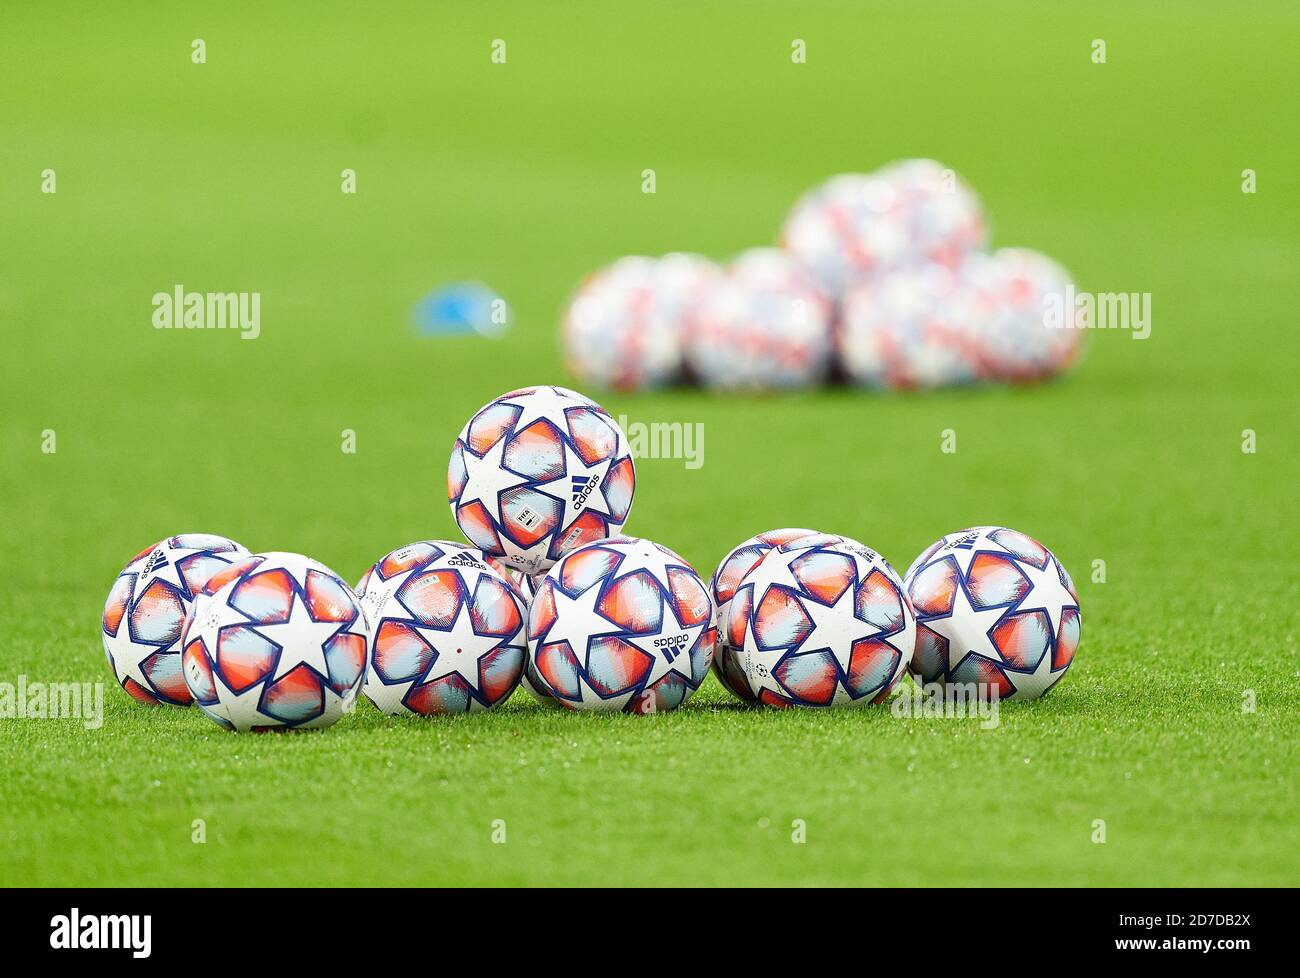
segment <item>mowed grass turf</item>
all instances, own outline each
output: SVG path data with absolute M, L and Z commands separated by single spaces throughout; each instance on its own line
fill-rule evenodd
M 253 4 L 114 14 L 59 5 L 9 13 L 0 70 L 0 315 L 6 338 L 0 365 L 0 682 L 105 681 L 105 720 L 97 731 L 74 720 L 0 719 L 0 882 L 7 884 L 1295 884 L 1300 878 L 1297 790 L 1296 277 L 1300 238 L 1294 6 L 1139 8 L 1118 2 L 1075 13 L 1051 5 L 732 3 L 533 5 L 415 5 L 389 13 L 341 4 L 274 12 Z M 681 711 L 647 718 L 546 712 L 520 692 L 498 713 L 424 722 L 385 719 L 366 704 L 323 733 L 228 735 L 195 710 L 141 708 L 112 684 L 98 638 L 102 602 L 119 567 L 160 536 L 193 529 L 316 556 L 352 581 L 379 555 L 415 539 L 455 535 L 444 497 L 446 456 L 460 425 L 487 399 L 525 383 L 566 382 L 554 327 L 565 295 L 585 272 L 621 254 L 686 249 L 720 256 L 773 240 L 785 209 L 811 183 L 906 156 L 937 156 L 982 193 L 997 245 L 1037 246 L 1065 262 L 1085 290 L 1152 293 L 1151 338 L 1095 333 L 1075 374 L 1043 388 L 888 397 L 841 390 L 785 396 L 598 395 L 632 421 L 704 424 L 704 467 L 643 459 L 629 530 L 679 549 L 705 576 L 730 546 L 767 527 L 806 524 L 859 537 L 902 568 L 940 533 L 983 522 L 1019 527 L 1051 546 L 1081 587 L 1083 638 L 1074 668 L 1044 701 L 1004 705 L 996 730 L 969 720 L 896 719 L 886 708 L 839 712 L 741 710 L 712 679 Z M 509 298 L 515 322 L 506 339 L 416 337 L 410 307 L 436 284 L 483 279 Z M 152 329 L 150 297 L 179 283 L 192 290 L 262 292 L 262 336 Z M 342 169 L 356 169 L 358 193 L 340 194 Z M 190 63 L 191 39 L 207 41 L 207 64 Z M 657 170 L 657 194 L 641 194 L 642 169 Z M 793 38 L 807 41 L 807 64 L 790 63 Z M 492 39 L 507 41 L 507 63 L 490 63 Z M 1107 64 L 1091 63 L 1092 39 L 1107 41 Z M 39 192 L 44 169 L 56 170 L 57 194 Z M 1258 194 L 1239 189 L 1246 168 L 1258 172 Z M 340 451 L 342 429 L 356 431 L 356 455 Z M 956 431 L 957 453 L 940 453 L 943 429 Z

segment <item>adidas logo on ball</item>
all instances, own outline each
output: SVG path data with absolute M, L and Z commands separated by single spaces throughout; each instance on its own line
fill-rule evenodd
M 448 559 L 447 563 L 452 566 L 463 567 L 468 567 L 482 570 L 486 569 L 485 565 L 466 553 L 458 553 Z
M 160 548 L 153 552 L 142 572 L 142 576 L 147 576 L 167 563 L 164 549 Z
M 578 509 L 583 505 L 598 483 L 598 476 L 593 475 L 588 478 L 577 476 L 572 477 L 573 501 L 573 508 Z

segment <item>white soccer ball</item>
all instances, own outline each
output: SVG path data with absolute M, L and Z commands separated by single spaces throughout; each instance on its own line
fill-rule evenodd
M 524 669 L 521 678 L 521 686 L 542 705 L 551 708 L 560 708 L 560 703 L 545 690 L 545 685 L 536 674 L 530 661 L 526 657 Z M 529 575 L 511 569 L 509 573 L 526 605 L 530 609 L 540 584 L 545 578 L 545 574 Z
M 713 604 L 702 580 L 685 560 L 665 547 L 642 539 L 624 537 L 588 545 L 563 557 L 544 577 L 529 612 L 529 660 L 542 690 L 570 709 L 650 713 L 676 708 L 692 695 L 708 675 L 718 639 Z
M 562 331 L 569 371 L 585 382 L 618 389 L 655 388 L 678 380 L 682 371 L 683 349 L 693 312 L 720 274 L 717 264 L 697 255 L 671 254 L 658 259 L 635 256 L 623 258 L 585 279 L 571 299 L 564 315 Z
M 361 686 L 366 655 L 366 621 L 353 589 L 327 566 L 297 553 L 271 552 L 254 555 L 214 576 L 194 601 L 182 630 L 184 679 L 197 705 L 219 725 L 236 730 L 329 726 L 350 710 Z
M 971 253 L 986 248 L 988 243 L 987 221 L 977 195 L 952 169 L 932 159 L 908 159 L 894 162 L 880 169 L 877 175 L 894 189 L 898 200 L 898 210 L 906 229 L 907 247 L 906 264 L 935 263 L 954 269 Z
M 541 386 L 512 391 L 488 403 L 467 422 L 453 446 L 448 468 L 448 496 L 452 514 L 465 537 L 488 556 L 498 557 L 509 566 L 532 575 L 548 569 L 565 553 L 590 542 L 618 534 L 628 517 L 635 489 L 635 469 L 626 436 L 617 422 L 599 405 L 580 394 L 562 387 Z
M 367 662 L 363 693 L 383 713 L 427 716 L 482 711 L 504 702 L 518 685 L 524 667 L 527 605 L 506 571 L 476 548 L 423 540 L 388 554 L 369 571 L 362 601 L 368 620 Z
M 921 554 L 910 567 L 904 582 L 917 616 L 916 654 L 910 667 L 919 684 L 983 683 L 1003 700 L 1041 697 L 1063 677 L 1073 661 L 1080 637 L 1081 621 L 1077 593 L 1067 572 L 1046 547 L 1024 534 L 1005 527 L 983 526 L 947 534 Z
M 1080 310 L 1064 306 L 1073 289 L 1070 274 L 1052 259 L 1032 250 L 1005 248 L 990 255 L 971 254 L 960 269 L 963 301 L 969 303 L 966 314 L 974 324 L 974 332 L 984 372 L 998 379 L 1016 382 L 1039 380 L 1064 371 L 1078 358 L 1087 318 Z
M 717 651 L 713 663 L 714 674 L 726 690 L 746 702 L 754 702 L 756 698 L 749 686 L 736 650 L 729 642 L 728 617 L 731 601 L 742 580 L 773 547 L 796 539 L 818 534 L 814 530 L 798 528 L 781 528 L 758 534 L 737 545 L 721 559 L 709 582 L 710 593 L 715 605 L 719 635 Z
M 828 372 L 832 351 L 830 302 L 789 256 L 775 249 L 754 249 L 739 256 L 716 286 L 709 292 L 694 321 L 687 346 L 687 360 L 692 376 L 710 388 L 759 390 L 803 387 L 819 383 Z
M 832 178 L 805 194 L 793 208 L 781 231 L 781 245 L 807 269 L 824 293 L 837 302 L 853 287 L 899 269 L 931 262 L 955 267 L 968 251 L 985 246 L 987 234 L 982 210 L 973 192 L 952 171 L 931 160 L 910 160 L 894 163 L 872 174 L 843 174 Z
M 728 638 L 755 699 L 769 706 L 859 706 L 882 702 L 906 670 L 915 646 L 916 628 L 913 612 L 895 571 L 883 557 L 858 542 L 833 535 L 801 537 L 773 548 L 744 577 L 732 598 L 727 620 Z
M 185 618 L 194 600 L 214 574 L 249 555 L 247 549 L 232 540 L 212 534 L 188 533 L 171 536 L 138 553 L 119 574 L 107 598 L 100 626 L 105 654 L 116 678 L 126 692 L 141 703 L 186 706 L 193 701 L 182 672 L 180 639 Z
M 927 264 L 899 270 L 851 289 L 845 297 L 836 336 L 839 363 L 846 378 L 868 387 L 897 389 L 932 388 L 975 382 L 981 375 L 982 360 L 976 319 L 954 273 L 943 265 Z

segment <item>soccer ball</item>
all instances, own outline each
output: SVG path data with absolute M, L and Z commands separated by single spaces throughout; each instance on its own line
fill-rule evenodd
M 578 393 L 561 387 L 543 386 L 513 391 L 492 401 L 470 419 L 453 446 L 448 469 L 448 496 L 454 518 L 467 539 L 489 556 L 498 557 L 509 566 L 532 575 L 550 568 L 563 554 L 582 545 L 617 534 L 627 520 L 635 489 L 634 465 L 625 433 L 603 408 Z
M 755 699 L 770 706 L 859 706 L 883 701 L 906 669 L 915 645 L 916 628 L 913 613 L 897 575 L 886 559 L 856 541 L 825 534 L 798 538 L 772 548 L 743 579 L 733 596 L 727 619 L 728 638 Z
M 475 548 L 423 540 L 394 552 L 372 567 L 361 601 L 368 619 L 367 663 L 363 692 L 384 714 L 423 715 L 456 714 L 492 708 L 505 700 L 519 683 L 525 657 L 527 604 L 505 572 Z
M 942 265 L 930 264 L 901 270 L 851 289 L 845 298 L 836 338 L 839 361 L 845 375 L 861 385 L 898 389 L 931 388 L 970 382 L 980 377 L 981 349 L 975 326 L 976 320 L 953 272 Z
M 526 658 L 521 683 L 524 689 L 543 706 L 559 709 L 561 704 L 545 688 L 545 684 L 537 674 L 530 660 Z M 538 589 L 545 578 L 546 574 L 528 575 L 513 569 L 510 573 L 519 592 L 530 610 Z
M 379 597 L 367 603 L 366 596 L 372 584 L 382 585 L 389 577 L 409 569 L 421 560 L 430 559 L 440 552 L 448 552 L 458 550 L 472 550 L 480 554 L 475 548 L 463 542 L 438 539 L 419 541 L 391 552 L 367 569 L 354 588 L 354 590 L 368 619 L 378 608 Z M 514 586 L 518 587 L 519 575 L 495 558 L 482 555 L 483 559 Z M 382 593 L 382 586 L 377 593 Z
M 716 389 L 764 389 L 802 387 L 819 382 L 828 372 L 832 351 L 830 302 L 789 256 L 775 249 L 754 249 L 739 256 L 722 279 L 709 292 L 695 318 L 687 345 L 687 361 L 693 376 L 703 384 Z
M 570 371 L 584 381 L 618 389 L 654 388 L 675 381 L 681 374 L 684 343 L 693 309 L 721 273 L 717 265 L 708 259 L 688 254 L 671 254 L 659 259 L 635 256 L 623 258 L 587 278 L 575 293 L 565 312 L 562 331 Z
M 239 731 L 297 727 L 310 728 L 330 726 L 351 709 L 362 682 L 366 651 L 365 619 L 353 589 L 329 568 L 298 553 L 270 552 L 253 556 L 215 576 L 192 604 L 182 632 L 184 678 L 194 699 L 204 713 L 223 727 Z
M 187 533 L 170 537 L 140 552 L 118 575 L 108 595 L 102 618 L 102 635 L 105 654 L 117 680 L 128 694 L 142 703 L 187 706 L 193 701 L 182 675 L 180 638 L 185 616 L 197 594 L 215 572 L 249 553 L 242 545 L 223 537 L 209 534 Z
M 991 255 L 972 254 L 959 270 L 963 281 L 962 300 L 968 303 L 966 315 L 974 321 L 980 359 L 987 374 L 1007 381 L 1020 382 L 1039 380 L 1064 371 L 1077 359 L 1087 322 L 1084 310 L 1063 308 L 1073 288 L 1070 275 L 1059 264 L 1039 253 L 1025 249 L 1001 249 Z M 1055 324 L 1049 314 L 1048 304 L 1055 304 L 1061 321 Z
M 756 698 L 749 686 L 735 648 L 730 645 L 727 623 L 731 601 L 741 581 L 772 547 L 800 538 L 816 534 L 815 530 L 795 528 L 773 529 L 749 538 L 731 550 L 722 558 L 710 580 L 709 589 L 716 608 L 716 620 L 719 631 L 718 647 L 712 666 L 715 675 L 727 691 L 747 702 L 755 702 Z
M 894 163 L 873 174 L 841 174 L 805 194 L 793 208 L 781 232 L 781 246 L 807 269 L 824 292 L 838 302 L 850 288 L 908 266 L 933 262 L 955 267 L 969 250 L 982 247 L 987 238 L 984 218 L 977 197 L 952 171 L 931 160 L 913 160 Z
M 996 688 L 1000 699 L 1027 699 L 1042 696 L 1067 672 L 1079 642 L 1081 621 L 1077 594 L 1068 573 L 1047 549 L 1027 535 L 1005 527 L 984 526 L 950 533 L 917 557 L 904 580 L 917 616 L 917 643 L 911 669 L 919 683 L 982 683 Z
M 889 164 L 878 171 L 878 176 L 894 190 L 897 209 L 906 231 L 906 260 L 908 264 L 932 262 L 955 269 L 969 253 L 986 248 L 988 240 L 987 222 L 978 198 L 969 186 L 951 169 L 936 161 L 928 159 L 909 159 Z
M 713 604 L 701 579 L 687 562 L 667 548 L 643 539 L 622 537 L 588 545 L 563 557 L 543 579 L 529 613 L 529 659 L 542 690 L 570 709 L 649 713 L 676 708 L 689 697 L 707 677 L 717 641 Z

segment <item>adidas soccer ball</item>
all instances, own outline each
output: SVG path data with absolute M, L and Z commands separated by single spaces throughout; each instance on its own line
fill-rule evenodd
M 883 557 L 855 541 L 831 535 L 800 537 L 772 548 L 742 580 L 733 597 L 727 620 L 728 636 L 755 699 L 770 706 L 859 706 L 883 701 L 900 678 L 912 657 L 916 632 L 914 615 L 895 571 Z
M 529 659 L 543 690 L 569 709 L 650 713 L 679 707 L 707 677 L 717 641 L 713 604 L 702 581 L 688 562 L 666 548 L 643 539 L 622 537 L 586 546 L 563 557 L 543 579 L 529 613 Z
M 906 233 L 906 260 L 908 264 L 932 262 L 955 269 L 969 253 L 985 248 L 988 241 L 987 222 L 978 198 L 972 190 L 954 171 L 931 159 L 899 160 L 880 169 L 877 174 L 895 193 L 897 213 L 901 216 Z
M 512 581 L 479 550 L 425 540 L 393 552 L 371 568 L 362 602 L 368 621 L 367 668 L 362 692 L 383 713 L 427 716 L 464 713 L 492 708 L 507 699 L 519 682 L 525 658 L 527 605 Z
M 480 554 L 476 549 L 462 541 L 439 540 L 419 541 L 391 552 L 367 569 L 354 588 L 355 592 L 368 619 L 377 608 L 378 597 L 368 603 L 366 596 L 373 582 L 380 585 L 393 575 L 409 569 L 421 560 L 432 558 L 438 552 L 449 552 L 459 550 L 470 550 Z M 481 555 L 488 564 L 517 588 L 519 581 L 523 576 L 510 569 L 496 558 Z M 381 587 L 377 593 L 383 592 Z
M 789 256 L 775 249 L 754 249 L 739 256 L 724 276 L 708 293 L 694 320 L 687 346 L 687 362 L 693 376 L 706 386 L 717 389 L 745 389 L 756 390 L 801 387 L 819 382 L 828 372 L 832 353 L 831 307 L 827 299 Z
M 543 386 L 513 391 L 492 401 L 470 419 L 453 446 L 448 471 L 448 496 L 453 515 L 465 537 L 484 553 L 530 575 L 547 570 L 567 551 L 617 534 L 629 516 L 635 488 L 634 464 L 625 434 L 603 408 L 578 393 L 561 387 Z
M 864 386 L 898 389 L 929 388 L 972 382 L 981 375 L 981 351 L 975 318 L 953 272 L 942 265 L 930 264 L 899 270 L 851 289 L 844 299 L 836 340 L 840 366 L 847 377 Z
M 984 683 L 997 690 L 999 698 L 1027 699 L 1042 696 L 1067 672 L 1079 642 L 1081 621 L 1077 594 L 1069 576 L 1050 551 L 1027 535 L 1008 528 L 987 526 L 947 534 L 920 555 L 906 574 L 905 583 L 917 616 L 917 644 L 911 668 L 919 683 Z
M 682 370 L 683 346 L 693 310 L 721 273 L 717 265 L 708 259 L 688 254 L 673 254 L 657 259 L 635 256 L 623 258 L 594 274 L 582 283 L 566 309 L 562 331 L 569 370 L 581 380 L 618 389 L 654 388 L 677 380 Z
M 551 708 L 560 708 L 560 703 L 545 688 L 545 684 L 537 674 L 530 660 L 526 658 L 525 664 L 521 680 L 521 686 L 542 705 Z M 545 578 L 546 574 L 529 575 L 516 571 L 510 571 L 518 591 L 524 599 L 526 605 L 530 609 L 538 589 Z
M 911 160 L 892 164 L 873 174 L 844 174 L 832 178 L 803 196 L 793 208 L 781 232 L 782 247 L 804 266 L 827 295 L 838 302 L 850 288 L 902 268 L 932 262 L 955 267 L 969 250 L 982 247 L 987 237 L 982 210 L 974 193 L 949 170 L 932 160 Z
M 297 553 L 269 552 L 252 556 L 214 577 L 195 600 L 186 619 L 182 637 L 184 678 L 197 705 L 220 726 L 240 731 L 297 727 L 310 728 L 330 726 L 352 707 L 362 682 L 366 651 L 365 619 L 353 589 L 329 568 Z
M 716 608 L 716 619 L 719 631 L 718 647 L 712 666 L 715 675 L 727 691 L 747 702 L 755 702 L 756 698 L 749 686 L 736 650 L 729 644 L 728 615 L 732 598 L 742 580 L 772 547 L 814 534 L 818 531 L 796 528 L 772 529 L 752 537 L 738 545 L 722 558 L 710 580 L 709 589 Z
M 122 688 L 135 699 L 146 704 L 190 705 L 192 699 L 182 674 L 180 637 L 185 617 L 195 597 L 214 573 L 249 553 L 244 547 L 226 538 L 210 534 L 188 533 L 172 536 L 140 552 L 120 573 L 108 594 L 102 618 L 102 639 L 108 662 Z
M 975 324 L 979 356 L 986 374 L 1014 383 L 1039 380 L 1067 370 L 1077 358 L 1087 323 L 1084 311 L 1064 306 L 1073 289 L 1070 274 L 1049 257 L 1027 249 L 1001 249 L 991 255 L 972 254 L 961 267 L 962 297 L 968 305 L 967 314 Z M 1059 322 L 1054 322 L 1048 306 L 1054 304 Z

